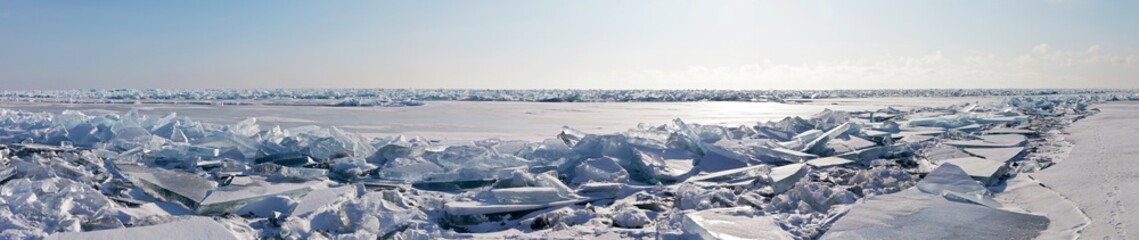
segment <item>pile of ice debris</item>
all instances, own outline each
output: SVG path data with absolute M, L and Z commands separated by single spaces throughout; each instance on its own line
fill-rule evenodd
M 0 239 L 96 239 L 128 236 L 198 239 L 312 238 L 387 239 L 489 238 L 532 239 L 563 238 L 850 239 L 936 238 L 952 232 L 961 237 L 1031 239 L 1050 223 L 1046 217 L 1011 211 L 993 199 L 993 187 L 1013 173 L 1044 169 L 1052 164 L 1047 143 L 1061 127 L 1097 111 L 1087 105 L 1106 100 L 1097 96 L 1019 97 L 993 105 L 965 104 L 947 107 L 902 110 L 891 108 L 870 112 L 824 111 L 809 119 L 796 117 L 749 126 L 691 125 L 680 120 L 661 126 L 642 125 L 623 133 L 589 134 L 566 127 L 554 138 L 540 142 L 484 140 L 465 145 L 437 145 L 419 138 L 394 137 L 369 140 L 333 127 L 263 128 L 253 118 L 229 126 L 204 123 L 175 115 L 145 116 L 133 111 L 123 115 L 90 116 L 73 110 L 55 114 L 0 110 Z
M 870 90 L 644 90 L 591 90 L 569 89 L 524 90 L 468 89 L 184 89 L 83 89 L 79 90 L 0 90 L 0 101 L 70 103 L 187 104 L 210 105 L 255 105 L 342 106 L 414 106 L 423 105 L 425 101 L 513 101 L 536 102 L 687 102 L 700 101 L 789 102 L 804 99 L 906 97 L 937 97 L 1030 96 L 1042 97 L 1051 96 L 1096 95 L 1104 98 L 1139 100 L 1139 91 L 1115 89 L 924 89 Z

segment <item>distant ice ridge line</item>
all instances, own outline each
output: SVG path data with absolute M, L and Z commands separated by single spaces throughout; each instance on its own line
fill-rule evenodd
M 547 89 L 525 90 L 463 89 L 78 89 L 74 90 L 10 90 L 0 91 L 0 100 L 7 101 L 68 103 L 120 103 L 165 104 L 230 105 L 282 105 L 355 107 L 392 106 L 414 106 L 423 105 L 425 101 L 509 101 L 532 102 L 636 102 L 759 101 L 781 102 L 805 99 L 904 97 L 949 97 L 1099 95 L 1106 99 L 1139 100 L 1139 90 L 1131 89 L 909 89 L 887 90 L 650 90 Z

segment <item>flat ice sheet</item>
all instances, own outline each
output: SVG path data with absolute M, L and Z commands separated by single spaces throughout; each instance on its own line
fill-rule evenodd
M 1081 232 L 1081 239 L 1139 239 L 1139 178 L 1139 128 L 1134 125 L 1139 121 L 1139 103 L 1132 102 L 1095 105 L 1103 111 L 1078 122 L 1066 130 L 1071 134 L 1066 138 L 1075 145 L 1068 158 L 1047 169 L 1032 175 L 1038 180 L 1077 204 L 1091 219 L 1091 224 Z
M 825 109 L 853 111 L 860 110 L 876 110 L 885 106 L 874 104 L 819 105 L 811 104 L 784 104 L 768 102 L 646 102 L 576 103 L 490 102 L 432 101 L 423 106 L 409 107 L 332 107 L 255 105 L 237 106 L 217 106 L 150 104 L 69 104 L 0 102 L 0 107 L 26 111 L 59 113 L 67 109 L 80 110 L 89 115 L 114 113 L 120 115 L 136 107 L 141 114 L 161 116 L 173 112 L 196 120 L 214 123 L 232 124 L 253 116 L 264 126 L 280 125 L 285 128 L 309 125 L 325 127 L 335 126 L 350 132 L 358 132 L 369 138 L 398 135 L 419 136 L 448 143 L 461 143 L 489 138 L 536 141 L 552 138 L 566 125 L 589 133 L 604 134 L 625 131 L 642 123 L 657 125 L 669 123 L 677 117 L 689 123 L 734 125 L 753 125 L 758 121 L 778 120 L 790 116 L 809 117 Z
M 862 203 L 852 205 L 851 210 L 837 221 L 821 239 L 1034 239 L 1051 223 L 1046 217 L 1000 210 L 970 203 L 949 201 L 938 195 L 922 193 L 915 189 L 910 189 L 901 192 L 873 197 Z

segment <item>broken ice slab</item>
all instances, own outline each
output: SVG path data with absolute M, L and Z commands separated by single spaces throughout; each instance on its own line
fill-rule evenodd
M 794 184 L 807 175 L 809 169 L 806 164 L 799 163 L 797 164 L 793 164 L 772 168 L 768 179 L 768 183 L 775 195 L 786 191 L 795 185 Z
M 923 192 L 944 196 L 948 199 L 953 200 L 970 202 L 994 208 L 1000 208 L 1001 204 L 989 197 L 987 188 L 980 183 L 973 179 L 963 170 L 957 166 L 952 164 L 943 164 L 930 173 L 917 184 L 917 189 Z
M 816 168 L 823 168 L 843 166 L 853 164 L 858 162 L 849 159 L 838 157 L 825 157 L 827 158 L 822 158 L 810 160 L 806 162 L 806 164 Z
M 8 166 L 5 165 L 7 164 L 0 163 L 0 169 L 0 181 L 0 185 L 10 179 L 16 176 L 18 172 L 16 171 L 16 167 Z
M 959 158 L 970 157 L 970 155 L 959 148 L 947 145 L 935 145 L 937 146 L 928 147 L 923 150 L 924 151 L 923 156 L 928 160 L 936 162 L 942 160 Z
M 135 165 L 119 164 L 115 166 L 121 174 L 145 192 L 163 201 L 179 203 L 191 209 L 199 206 L 201 202 L 207 195 L 209 191 L 216 188 L 216 184 L 204 178 L 193 174 L 148 168 Z
M 749 182 L 767 175 L 772 171 L 767 165 L 756 165 L 747 167 L 726 170 L 692 177 L 686 180 L 689 182 L 715 182 L 724 183 Z
M 799 134 L 792 137 L 792 140 L 795 141 L 809 142 L 814 140 L 823 135 L 824 132 L 820 130 L 816 129 L 812 129 L 803 132 Z
M 972 118 L 968 116 L 964 115 L 948 115 L 944 116 L 933 117 L 923 118 L 918 118 L 912 119 L 908 122 L 908 126 L 923 127 L 956 128 L 968 125 L 972 123 Z
M 477 188 L 487 186 L 494 184 L 499 180 L 496 179 L 477 179 L 473 180 L 443 181 L 429 181 L 412 183 L 412 187 L 418 189 L 434 191 L 458 191 L 466 189 Z
M 934 239 L 943 238 L 966 239 L 1032 239 L 1038 236 L 1050 223 L 1049 219 L 1043 216 L 1012 212 L 969 203 L 950 201 L 940 196 L 923 193 L 915 189 L 911 189 L 896 193 L 872 197 L 859 204 L 852 205 L 850 210 L 833 224 L 820 239 Z
M 589 183 L 581 184 L 578 188 L 576 193 L 583 196 L 590 196 L 608 198 L 612 198 L 618 196 L 620 192 L 628 186 L 622 183 L 612 183 L 592 182 Z
M 509 204 L 487 203 L 472 201 L 449 202 L 444 205 L 444 212 L 451 216 L 464 216 L 481 215 L 500 214 L 529 211 L 547 208 L 566 206 L 590 201 L 593 199 L 585 198 L 571 199 L 548 202 L 523 204 Z
M 306 165 L 315 164 L 312 158 L 304 154 L 295 152 L 275 154 L 259 158 L 255 160 L 255 164 L 268 163 L 272 163 L 283 166 L 294 167 L 304 166 Z
M 268 163 L 263 163 L 252 166 L 249 172 L 254 174 L 272 178 L 282 178 L 291 181 L 299 181 L 322 180 L 327 179 L 328 173 L 328 169 L 295 167 L 289 167 Z
M 878 143 L 858 137 L 852 136 L 848 139 L 834 139 L 830 141 L 825 145 L 832 150 L 833 150 L 833 154 L 842 154 L 855 151 L 869 148 L 877 146 Z
M 1023 129 L 1001 128 L 996 128 L 980 132 L 985 135 L 993 135 L 1010 134 L 1014 134 L 1029 135 L 1038 134 L 1032 130 Z
M 628 180 L 629 176 L 628 172 L 618 164 L 619 160 L 609 157 L 603 157 L 601 158 L 593 158 L 585 160 L 575 168 L 573 178 L 571 182 L 575 183 L 596 182 L 624 182 Z
M 838 157 L 852 160 L 863 163 L 868 163 L 871 161 L 876 160 L 880 158 L 887 153 L 890 148 L 883 146 L 877 146 L 868 148 L 845 153 L 834 157 Z
M 955 141 L 947 141 L 946 144 L 959 147 L 968 148 L 1003 148 L 1023 146 L 1027 143 L 1027 139 L 1025 136 L 1016 134 L 1008 134 L 1006 135 L 986 135 L 980 136 L 981 140 Z
M 567 200 L 559 189 L 552 187 L 516 187 L 514 188 L 491 189 L 490 192 L 498 203 L 513 204 L 531 204 L 553 202 L 563 200 Z
M 154 225 L 85 232 L 65 232 L 55 233 L 45 238 L 51 240 L 62 240 L 75 239 L 77 240 L 148 239 L 181 240 L 203 239 L 220 240 L 231 239 L 235 240 L 240 239 L 235 236 L 223 225 L 209 218 L 203 217 L 189 217 L 187 218 L 165 223 Z
M 41 153 L 60 152 L 74 150 L 73 148 L 66 148 L 62 146 L 47 145 L 43 144 L 29 143 L 23 143 L 21 144 L 13 144 L 12 147 L 16 150 L 15 152 L 23 154 Z
M 365 189 L 372 191 L 389 190 L 397 190 L 404 191 L 411 188 L 410 184 L 402 181 L 396 181 L 379 179 L 367 178 L 363 178 L 359 183 L 363 185 Z
M 681 223 L 685 234 L 698 239 L 713 239 L 724 240 L 747 239 L 795 239 L 769 216 L 748 216 L 742 211 L 750 211 L 751 207 L 738 207 L 740 208 L 713 209 L 696 212 L 692 212 L 685 214 Z
M 804 152 L 817 153 L 821 152 L 828 142 L 833 139 L 848 133 L 858 131 L 861 127 L 853 123 L 846 122 L 831 129 L 827 131 L 821 136 L 804 145 L 803 148 L 797 150 Z
M 1015 147 L 1011 148 L 964 148 L 963 150 L 969 154 L 990 160 L 1001 162 L 1006 162 L 1018 160 L 1018 159 L 1023 157 L 1026 152 L 1024 147 Z
M 977 123 L 984 124 L 1015 124 L 1027 121 L 1029 117 L 1025 116 L 1011 116 L 1007 117 L 987 117 L 979 118 L 975 120 Z
M 774 159 L 779 160 L 786 163 L 800 163 L 807 160 L 817 158 L 819 157 L 816 155 L 789 149 L 775 147 L 771 148 L 761 146 L 757 146 L 752 149 L 762 155 Z
M 1008 172 L 1008 167 L 1004 162 L 994 161 L 976 157 L 967 157 L 961 158 L 949 159 L 940 161 L 941 164 L 952 164 L 958 166 L 974 179 L 980 182 L 986 186 L 991 186 L 999 183 L 1001 177 Z
M 340 200 L 346 201 L 356 198 L 358 193 L 358 187 L 355 185 L 347 185 L 338 187 L 314 190 L 306 194 L 298 200 L 296 206 L 294 207 L 289 215 L 294 216 L 303 217 L 319 210 L 324 207 L 330 206 Z
M 970 133 L 973 132 L 981 131 L 983 127 L 982 125 L 978 124 L 971 124 L 969 125 L 963 126 L 955 128 L 953 128 L 953 130 Z
M 692 160 L 690 155 L 685 151 L 674 151 L 642 150 L 634 148 L 633 152 L 636 159 L 627 164 L 627 168 L 635 179 L 654 184 L 660 182 L 675 182 L 680 180 L 688 174 L 692 169 Z
M 216 189 L 210 192 L 201 202 L 195 213 L 201 215 L 219 215 L 227 213 L 233 213 L 248 204 L 267 198 L 281 195 L 296 198 L 310 191 L 315 184 L 322 184 L 321 182 L 287 183 L 270 182 L 261 177 L 236 177 L 230 184 Z
M 381 168 L 377 172 L 380 177 L 388 179 L 392 179 L 403 180 L 412 182 L 416 181 L 420 181 L 434 174 L 439 174 L 447 171 L 437 164 L 417 157 L 409 158 L 398 157 L 391 160 L 387 161 L 385 165 Z
M 865 130 L 864 133 L 867 136 L 873 138 L 883 138 L 888 137 L 892 134 L 890 132 L 875 130 Z

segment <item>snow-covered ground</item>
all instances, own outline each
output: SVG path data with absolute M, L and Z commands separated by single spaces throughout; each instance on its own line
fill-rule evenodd
M 1074 144 L 1068 157 L 1055 166 L 1031 175 L 1043 184 L 1074 202 L 1090 217 L 1091 223 L 1081 233 L 1081 239 L 1139 239 L 1139 140 L 1139 103 L 1131 102 L 1121 102 L 1096 105 L 1102 112 L 1076 123 L 1067 130 L 1070 134 L 1065 138 Z
M 206 236 L 213 238 L 461 239 L 680 238 L 733 239 L 939 239 L 1063 239 L 1120 235 L 1103 234 L 1095 224 L 1111 223 L 1109 230 L 1127 231 L 1127 169 L 1064 168 L 1084 156 L 1114 156 L 1136 149 L 1120 143 L 1118 148 L 1083 153 L 1085 123 L 1128 129 L 1127 118 L 1107 113 L 1136 105 L 1102 104 L 1102 116 L 1088 106 L 1131 98 L 1091 91 L 1088 95 L 1057 95 L 1005 98 L 907 98 L 796 100 L 791 104 L 744 102 L 617 103 L 433 102 L 412 107 L 380 108 L 244 105 L 0 103 L 0 189 L 0 238 L 105 239 L 124 235 L 153 236 L 159 231 L 182 230 L 201 235 L 178 234 L 170 239 Z M 1118 131 L 1104 135 L 1100 145 L 1134 132 Z M 1095 194 L 1102 194 L 1118 207 L 1095 205 Z M 1104 187 L 1101 192 L 1068 192 L 1088 185 Z M 433 141 L 393 135 L 428 135 Z M 535 91 L 518 96 L 542 96 L 551 92 Z M 874 96 L 900 93 L 853 91 Z M 377 138 L 354 133 L 370 129 Z M 1085 177 L 1100 172 L 1112 173 L 1100 178 Z M 962 91 L 932 91 L 965 95 Z

